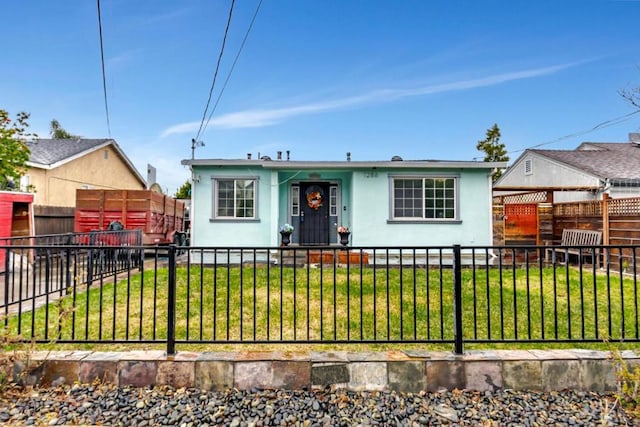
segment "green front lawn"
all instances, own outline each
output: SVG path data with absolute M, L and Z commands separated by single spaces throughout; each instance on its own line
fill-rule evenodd
M 452 270 L 413 268 L 369 269 L 347 268 L 232 267 L 177 269 L 176 292 L 176 339 L 219 343 L 230 349 L 229 343 L 245 342 L 311 341 L 337 347 L 333 342 L 351 341 L 380 342 L 403 341 L 400 345 L 371 345 L 372 349 L 406 347 L 415 341 L 430 341 L 428 348 L 451 349 L 451 344 L 437 344 L 454 338 Z M 599 274 L 582 273 L 582 287 L 578 270 L 562 268 L 519 269 L 462 270 L 463 329 L 466 340 L 596 340 L 603 347 L 602 340 L 638 339 L 638 294 L 633 279 Z M 54 341 L 163 341 L 167 335 L 167 269 L 134 274 L 130 280 L 97 284 L 36 310 L 34 318 L 30 312 L 8 318 L 8 333 L 31 339 Z M 549 347 L 549 342 L 531 344 L 513 343 L 499 345 L 505 348 Z M 199 349 L 212 347 L 203 345 L 180 348 Z M 586 345 L 573 343 L 563 346 L 574 347 Z M 491 344 L 477 344 L 482 349 Z

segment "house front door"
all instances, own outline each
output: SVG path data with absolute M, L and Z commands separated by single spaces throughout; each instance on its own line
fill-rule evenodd
M 305 245 L 329 245 L 329 183 L 319 182 L 300 183 L 300 204 L 301 208 L 300 219 L 300 244 Z

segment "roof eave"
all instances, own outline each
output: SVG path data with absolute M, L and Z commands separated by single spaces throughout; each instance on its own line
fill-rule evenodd
M 284 170 L 299 169 L 359 169 L 382 168 L 392 169 L 413 168 L 427 168 L 431 169 L 446 168 L 484 169 L 507 168 L 507 162 L 487 162 L 465 161 L 377 161 L 328 161 L 324 162 L 320 161 L 284 161 L 237 159 L 190 159 L 188 160 L 182 160 L 181 164 L 189 166 L 250 166 L 261 167 L 267 169 L 280 169 Z
M 114 139 L 110 140 L 114 147 L 114 148 L 118 154 L 126 164 L 136 177 L 142 185 L 146 188 L 147 184 L 146 180 L 142 176 L 134 165 L 117 143 Z
M 138 181 L 146 188 L 147 182 L 138 171 L 130 160 L 114 139 L 107 139 L 102 143 L 82 151 L 57 162 L 49 164 L 38 163 L 38 162 L 27 161 L 26 165 L 30 167 L 48 170 L 54 169 L 99 150 L 112 145 L 118 155 L 132 172 Z
M 59 161 L 53 163 L 47 164 L 36 162 L 28 161 L 26 165 L 33 165 L 33 167 L 39 167 L 39 168 L 51 170 L 89 154 L 101 149 L 111 144 L 115 144 L 115 140 L 110 139 L 100 144 L 79 152 L 71 156 L 65 158 Z

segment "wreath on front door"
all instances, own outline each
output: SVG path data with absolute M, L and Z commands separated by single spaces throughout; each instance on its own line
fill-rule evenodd
M 323 202 L 322 195 L 320 191 L 311 191 L 306 194 L 307 202 L 308 206 L 313 209 L 317 210 L 322 206 Z

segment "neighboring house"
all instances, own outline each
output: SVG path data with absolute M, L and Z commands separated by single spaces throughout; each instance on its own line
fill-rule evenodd
M 574 150 L 548 150 L 528 149 L 508 168 L 494 185 L 494 191 L 504 192 L 551 191 L 555 202 L 602 199 L 604 193 L 614 198 L 640 196 L 640 142 L 637 134 L 630 134 L 630 142 L 622 143 L 606 143 L 584 142 Z
M 205 246 L 274 246 L 280 243 L 279 228 L 286 223 L 293 225 L 292 245 L 338 245 L 337 226 L 345 226 L 351 230 L 350 244 L 355 246 L 432 245 L 490 245 L 492 241 L 491 174 L 494 168 L 505 168 L 505 162 L 436 161 L 432 160 L 404 161 L 397 156 L 391 161 L 323 161 L 299 161 L 281 160 L 280 152 L 276 161 L 266 156 L 260 159 L 205 159 L 183 160 L 182 164 L 191 166 L 193 181 L 191 215 L 191 244 Z
M 27 142 L 31 151 L 27 173 L 22 177 L 20 185 L 23 190 L 35 191 L 35 204 L 53 206 L 75 206 L 76 189 L 146 189 L 146 182 L 118 145 L 114 139 L 39 139 Z

